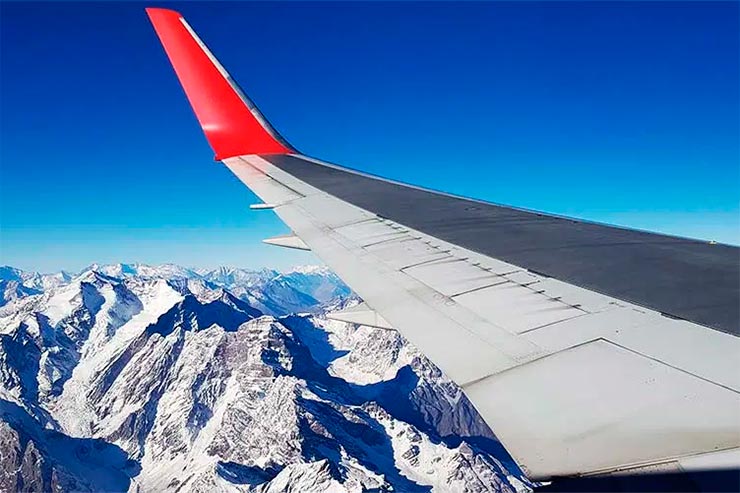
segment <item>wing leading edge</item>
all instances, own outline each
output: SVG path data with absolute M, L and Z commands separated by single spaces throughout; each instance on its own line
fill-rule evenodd
M 216 156 L 295 232 L 273 244 L 311 249 L 366 300 L 364 319 L 392 325 L 430 357 L 444 372 L 459 384 L 520 465 L 534 480 L 631 470 L 670 471 L 740 467 L 740 377 L 734 365 L 740 355 L 740 254 L 737 248 L 568 219 L 443 194 L 358 173 L 298 154 L 267 122 L 178 13 L 162 9 L 146 9 Z

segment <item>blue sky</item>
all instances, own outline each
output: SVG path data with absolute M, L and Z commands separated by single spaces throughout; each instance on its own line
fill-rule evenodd
M 501 203 L 679 235 L 740 244 L 738 3 L 428 3 L 161 3 L 5 3 L 0 3 L 0 262 L 34 270 L 78 269 L 92 262 L 173 262 L 196 266 L 283 266 L 314 261 L 312 256 L 264 246 L 260 239 L 288 231 L 271 213 L 247 210 L 257 199 L 214 159 L 142 8 L 149 5 L 177 8 L 281 133 L 306 154 L 398 180 Z

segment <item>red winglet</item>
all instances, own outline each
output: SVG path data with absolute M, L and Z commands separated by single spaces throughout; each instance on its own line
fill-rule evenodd
M 147 8 L 146 11 L 163 46 L 208 140 L 216 155 L 217 160 L 248 154 L 266 154 L 289 153 L 295 151 L 272 128 L 253 105 L 232 81 L 229 75 L 187 24 L 179 13 L 168 9 Z

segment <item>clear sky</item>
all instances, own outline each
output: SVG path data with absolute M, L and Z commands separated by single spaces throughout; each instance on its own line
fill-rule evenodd
M 686 236 L 740 244 L 740 218 L 738 2 L 558 3 L 180 3 L 0 3 L 0 220 L 0 262 L 34 270 L 78 269 L 92 262 L 173 262 L 195 266 L 283 266 L 314 261 L 312 256 L 261 245 L 260 239 L 288 231 L 269 211 L 251 212 L 247 207 L 257 199 L 214 158 L 142 8 L 148 5 L 178 9 L 274 125 L 296 147 L 309 155 L 406 182 L 501 203 Z

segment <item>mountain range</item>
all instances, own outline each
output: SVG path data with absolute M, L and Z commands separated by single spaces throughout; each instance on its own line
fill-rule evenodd
M 397 332 L 329 320 L 326 314 L 361 301 L 327 268 L 310 266 L 284 272 L 230 268 L 190 269 L 174 265 L 94 264 L 78 273 L 39 274 L 8 267 L 0 267 L 0 491 L 267 492 L 421 491 L 528 492 L 532 487 L 459 388 Z

